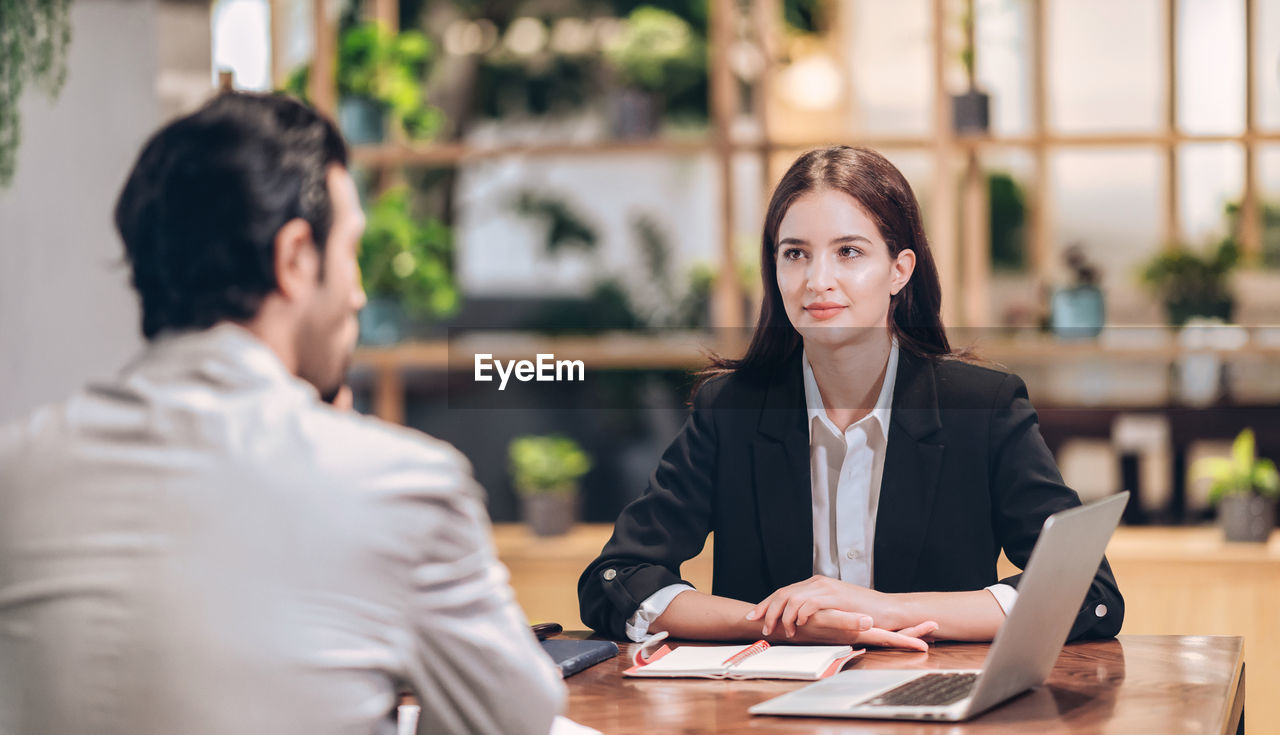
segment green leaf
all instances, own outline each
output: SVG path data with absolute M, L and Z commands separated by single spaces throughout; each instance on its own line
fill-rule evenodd
M 1232 455 L 1237 471 L 1246 475 L 1250 473 L 1254 463 L 1255 455 L 1255 438 L 1252 429 L 1246 428 L 1235 439 L 1232 446 Z
M 343 97 L 361 97 L 374 101 L 388 111 L 390 124 L 415 140 L 429 138 L 437 134 L 444 126 L 443 112 L 426 102 L 424 88 L 434 50 L 432 42 L 421 31 L 409 30 L 396 34 L 379 23 L 372 22 L 359 25 L 343 33 L 340 43 L 336 74 L 339 95 Z
M 1189 473 L 1192 480 L 1207 479 L 1215 483 L 1228 482 L 1236 473 L 1236 466 L 1233 461 L 1222 457 L 1204 457 L 1193 462 Z
M 508 448 L 509 466 L 517 489 L 524 494 L 555 492 L 569 492 L 576 486 L 577 480 L 591 468 L 590 458 L 573 439 L 562 435 L 545 435 L 541 436 L 521 436 L 513 440 Z
M 434 218 L 418 218 L 411 212 L 409 190 L 404 186 L 388 189 L 368 208 L 366 228 L 360 247 L 359 262 L 364 289 L 370 298 L 385 297 L 398 299 L 407 312 L 421 316 L 443 317 L 456 312 L 459 299 L 452 271 L 453 251 L 448 227 Z
M 671 95 L 687 88 L 700 77 L 706 62 L 702 41 L 685 20 L 669 11 L 648 5 L 639 5 L 626 18 L 622 32 L 605 47 L 605 54 L 624 84 L 645 90 Z
M 11 183 L 16 168 L 16 151 L 21 139 L 21 120 L 18 110 L 18 102 L 29 83 L 52 100 L 56 100 L 66 79 L 66 58 L 71 32 L 69 17 L 70 0 L 0 0 L 0 189 Z
M 1269 459 L 1264 459 L 1257 462 L 1252 472 L 1252 486 L 1261 494 L 1273 497 L 1280 493 L 1280 476 L 1273 461 Z

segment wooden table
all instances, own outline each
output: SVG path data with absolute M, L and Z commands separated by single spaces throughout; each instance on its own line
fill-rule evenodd
M 567 717 L 611 735 L 670 733 L 737 733 L 742 731 L 830 735 L 841 733 L 926 733 L 930 735 L 980 733 L 1120 733 L 1131 735 L 1192 733 L 1217 735 L 1236 733 L 1242 722 L 1245 688 L 1242 642 L 1238 637 L 1190 636 L 1123 636 L 1111 640 L 1066 646 L 1046 684 L 968 722 L 955 724 L 753 716 L 746 712 L 751 705 L 795 689 L 805 683 L 782 681 L 629 680 L 621 675 L 633 656 L 634 644 L 623 644 L 621 655 L 567 679 L 570 695 Z M 851 665 L 860 668 L 977 668 L 983 663 L 988 644 L 937 644 L 928 654 L 870 651 Z M 586 633 L 573 632 L 570 637 L 587 637 Z
M 1221 530 L 1215 527 L 1120 527 L 1106 550 L 1127 605 L 1122 633 L 1149 635 L 1222 635 L 1242 637 L 1255 691 L 1280 691 L 1280 628 L 1275 611 L 1280 609 L 1280 530 L 1274 533 L 1269 544 L 1235 544 L 1223 542 Z M 576 584 L 579 574 L 598 553 L 613 528 L 604 524 L 580 525 L 566 537 L 536 538 L 521 524 L 499 524 L 494 531 L 500 558 L 510 567 L 517 598 L 533 622 L 555 620 L 570 629 L 585 627 L 578 619 Z M 1280 732 L 1280 697 L 1256 698 L 1249 710 L 1248 727 L 1255 733 Z M 682 575 L 700 588 L 710 589 L 712 558 L 709 542 L 703 553 L 683 566 Z M 1015 570 L 1002 557 L 999 571 L 1002 576 Z

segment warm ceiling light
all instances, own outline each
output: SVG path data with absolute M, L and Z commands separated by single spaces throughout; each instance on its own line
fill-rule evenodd
M 462 56 L 478 53 L 484 40 L 482 30 L 478 24 L 464 19 L 453 21 L 446 29 L 443 38 L 445 51 L 452 55 Z
M 577 18 L 568 17 L 556 21 L 552 29 L 550 44 L 552 49 L 559 53 L 567 55 L 579 55 L 587 53 L 591 47 L 593 39 L 593 33 L 591 27 L 585 22 Z
M 504 40 L 506 47 L 513 53 L 519 56 L 530 56 L 539 52 L 546 46 L 548 34 L 546 27 L 540 20 L 530 17 L 522 17 L 513 21 L 508 28 Z
M 799 59 L 783 70 L 780 76 L 782 94 L 792 106 L 805 110 L 827 110 L 835 107 L 841 98 L 842 77 L 834 60 L 826 54 L 816 54 Z

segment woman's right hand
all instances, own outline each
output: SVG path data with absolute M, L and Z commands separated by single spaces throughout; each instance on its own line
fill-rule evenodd
M 920 651 L 928 651 L 927 637 L 937 630 L 937 623 L 928 621 L 896 631 L 867 626 L 867 617 L 862 614 L 833 609 L 823 609 L 812 614 L 804 624 L 796 627 L 796 634 L 790 638 L 778 637 L 781 641 L 795 643 L 836 644 L 890 648 Z

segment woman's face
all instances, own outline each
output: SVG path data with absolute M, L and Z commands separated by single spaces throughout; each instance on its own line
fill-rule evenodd
M 879 330 L 887 330 L 890 299 L 906 285 L 914 269 L 915 253 L 905 249 L 893 258 L 876 225 L 854 198 L 838 190 L 820 189 L 806 193 L 795 200 L 780 222 L 776 260 L 778 285 L 787 316 L 806 343 L 837 345 L 855 343 L 884 334 Z

